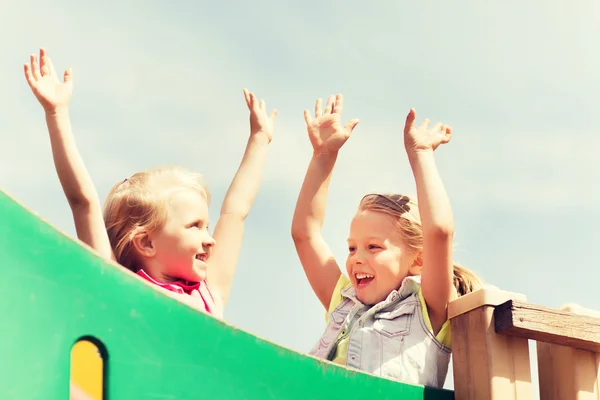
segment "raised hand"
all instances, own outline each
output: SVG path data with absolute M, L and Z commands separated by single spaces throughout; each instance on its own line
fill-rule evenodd
M 435 124 L 432 128 L 429 128 L 429 119 L 425 119 L 419 126 L 415 126 L 416 111 L 412 108 L 407 116 L 404 131 L 404 139 L 405 147 L 407 152 L 434 151 L 440 144 L 444 144 L 449 142 L 451 138 L 452 129 L 450 126 L 439 123 Z
M 254 93 L 250 92 L 246 89 L 243 90 L 246 102 L 250 111 L 250 117 L 251 135 L 264 134 L 269 142 L 272 140 L 274 128 L 274 121 L 277 114 L 277 110 L 272 110 L 268 116 L 264 99 L 259 102 Z
M 359 123 L 358 119 L 349 120 L 343 127 L 341 124 L 341 116 L 343 108 L 343 96 L 339 94 L 336 96 L 330 96 L 323 111 L 321 111 L 322 104 L 321 99 L 317 100 L 315 106 L 315 114 L 313 120 L 308 110 L 304 110 L 304 115 L 310 140 L 315 153 L 336 153 L 348 139 L 354 128 Z
M 26 79 L 34 94 L 46 112 L 53 112 L 58 109 L 68 107 L 72 93 L 72 73 L 70 68 L 64 71 L 63 82 L 60 82 L 57 75 L 51 60 L 47 55 L 46 51 L 42 48 L 40 51 L 40 62 L 38 68 L 38 62 L 35 54 L 30 54 L 30 62 L 24 64 L 24 70 Z

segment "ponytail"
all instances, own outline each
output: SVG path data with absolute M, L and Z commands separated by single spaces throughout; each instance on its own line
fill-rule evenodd
M 454 264 L 453 269 L 453 282 L 456 289 L 458 293 L 459 297 L 465 295 L 474 291 L 482 287 L 482 282 L 480 278 L 474 273 L 468 269 L 458 264 Z

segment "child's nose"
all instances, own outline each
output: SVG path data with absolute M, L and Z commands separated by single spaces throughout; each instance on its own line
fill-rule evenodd
M 362 252 L 357 250 L 354 254 L 352 258 L 353 263 L 359 265 L 360 265 L 364 264 L 364 257 L 362 253 Z
M 208 247 L 212 247 L 216 244 L 216 240 L 213 237 L 209 236 L 208 237 L 208 238 L 204 240 L 204 246 Z

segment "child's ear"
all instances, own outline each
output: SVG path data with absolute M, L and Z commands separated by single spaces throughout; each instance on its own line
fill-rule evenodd
M 140 256 L 149 258 L 154 256 L 156 253 L 156 249 L 152 242 L 151 238 L 147 232 L 140 232 L 134 235 L 132 242 L 134 247 L 136 251 Z
M 419 251 L 416 256 L 409 270 L 410 275 L 421 275 L 423 262 L 422 257 L 422 251 Z

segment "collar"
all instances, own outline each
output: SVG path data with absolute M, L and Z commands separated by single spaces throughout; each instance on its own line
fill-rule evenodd
M 179 280 L 174 282 L 167 283 L 158 281 L 153 278 L 147 274 L 144 270 L 140 269 L 137 273 L 137 275 L 152 283 L 169 291 L 178 293 L 182 294 L 184 293 L 190 295 L 194 290 L 198 290 L 202 282 L 188 282 L 183 280 Z

